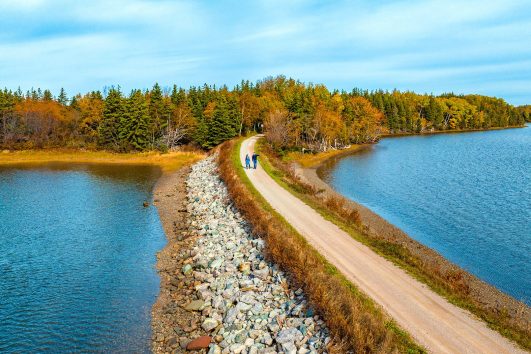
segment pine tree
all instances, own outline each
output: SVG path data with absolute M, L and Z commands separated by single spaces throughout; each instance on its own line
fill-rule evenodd
M 181 88 L 179 88 L 175 85 L 174 84 L 171 95 L 171 100 L 172 104 L 176 106 L 186 101 L 186 99 L 187 99 L 185 90 Z
M 148 128 L 151 134 L 151 147 L 154 148 L 156 142 L 162 135 L 164 130 L 167 126 L 170 113 L 170 109 L 169 108 L 164 101 L 163 93 L 158 83 L 156 83 L 151 91 L 149 95 L 149 115 Z
M 140 90 L 134 90 L 127 101 L 126 114 L 122 116 L 120 127 L 120 132 L 119 137 L 122 143 L 122 146 L 128 150 L 132 149 L 139 150 L 147 150 L 151 145 L 151 135 L 149 129 L 150 118 L 149 111 L 145 96 L 143 94 Z
M 206 143 L 202 146 L 209 149 L 219 144 L 236 136 L 237 134 L 237 130 L 235 124 L 236 120 L 234 119 L 238 116 L 237 105 L 233 105 L 231 102 L 227 102 L 227 99 L 223 96 L 221 96 L 217 103 L 212 119 L 208 127 L 208 137 Z
M 120 148 L 120 140 L 119 133 L 121 120 L 125 112 L 123 97 L 119 87 L 117 88 L 111 87 L 105 100 L 103 115 L 101 123 L 99 126 L 98 131 L 99 138 L 98 140 L 100 145 L 109 148 L 117 150 Z
M 60 93 L 57 99 L 57 100 L 61 105 L 66 106 L 68 103 L 68 98 L 64 89 L 65 88 L 61 88 Z
M 42 96 L 42 99 L 45 101 L 49 101 L 53 100 L 53 96 L 50 90 L 46 89 L 45 91 L 44 89 L 44 92 Z

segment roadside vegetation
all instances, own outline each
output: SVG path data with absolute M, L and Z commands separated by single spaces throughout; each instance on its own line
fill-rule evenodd
M 241 140 L 225 142 L 220 148 L 219 163 L 220 173 L 236 206 L 253 228 L 253 233 L 266 241 L 266 251 L 268 256 L 291 276 L 293 281 L 303 287 L 311 304 L 324 318 L 334 337 L 334 345 L 330 352 L 342 353 L 350 351 L 358 353 L 421 353 L 425 351 L 420 347 L 368 298 L 349 282 L 296 232 L 283 218 L 275 212 L 256 190 L 246 176 L 239 158 Z
M 397 265 L 457 306 L 468 310 L 482 319 L 493 329 L 510 339 L 514 341 L 527 350 L 531 350 L 531 341 L 530 312 L 526 305 L 515 301 L 510 304 L 510 312 L 501 302 L 499 307 L 492 307 L 480 297 L 484 295 L 473 290 L 470 282 L 472 276 L 456 266 L 450 263 L 430 249 L 411 239 L 405 241 L 372 232 L 363 224 L 358 212 L 347 199 L 337 194 L 329 195 L 302 181 L 296 174 L 291 165 L 292 158 L 284 159 L 262 138 L 257 144 L 255 148 L 262 157 L 261 164 L 264 169 L 276 182 L 317 211 L 326 219 L 332 222 L 351 235 L 355 239 L 368 246 L 374 251 Z M 321 160 L 325 155 L 318 154 L 311 159 L 307 160 L 297 154 L 298 161 L 311 162 Z M 418 250 L 425 253 L 425 257 L 420 257 Z

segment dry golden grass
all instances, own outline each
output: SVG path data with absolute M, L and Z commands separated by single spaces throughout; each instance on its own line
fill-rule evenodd
M 132 153 L 115 153 L 104 151 L 64 150 L 21 150 L 23 151 L 0 152 L 0 165 L 27 163 L 35 164 L 53 162 L 93 163 L 132 164 L 157 165 L 165 172 L 175 171 L 185 165 L 190 164 L 202 158 L 204 155 L 199 152 L 174 152 L 164 153 L 154 152 Z
M 353 145 L 349 148 L 340 150 L 330 150 L 326 152 L 314 153 L 291 152 L 287 153 L 284 159 L 287 162 L 295 162 L 299 163 L 303 167 L 308 168 L 315 167 L 319 165 L 325 161 L 335 156 L 337 156 L 358 151 L 367 145 Z
M 252 186 L 240 167 L 239 154 L 239 146 L 233 141 L 225 143 L 220 149 L 219 162 L 220 173 L 237 208 L 252 226 L 254 234 L 263 238 L 266 242 L 267 256 L 288 273 L 294 282 L 303 287 L 311 304 L 324 318 L 334 338 L 334 345 L 329 348 L 329 352 L 336 353 L 354 352 L 359 353 L 374 353 L 423 352 L 420 348 L 384 314 L 371 300 L 361 293 L 328 263 L 279 215 L 275 213 Z

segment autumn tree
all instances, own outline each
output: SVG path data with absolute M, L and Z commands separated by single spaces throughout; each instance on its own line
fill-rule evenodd
M 264 122 L 264 133 L 267 140 L 274 148 L 279 149 L 287 148 L 292 146 L 295 140 L 294 137 L 295 132 L 293 129 L 293 120 L 289 113 L 286 109 L 275 109 L 268 113 Z
M 86 138 L 87 142 L 92 143 L 97 141 L 99 134 L 98 132 L 100 124 L 103 118 L 104 106 L 103 97 L 99 91 L 94 91 L 83 96 L 79 96 L 75 97 L 75 105 L 72 107 L 79 112 L 81 118 L 79 126 L 80 133 Z
M 352 97 L 345 102 L 345 107 L 343 114 L 346 126 L 348 139 L 354 143 L 358 143 L 371 142 L 377 139 L 383 117 L 382 113 L 378 110 L 364 97 Z

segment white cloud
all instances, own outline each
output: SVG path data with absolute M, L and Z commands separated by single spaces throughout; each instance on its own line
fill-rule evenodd
M 167 84 L 237 83 L 241 79 L 258 79 L 266 75 L 283 74 L 314 82 L 323 82 L 332 87 L 347 88 L 354 86 L 411 89 L 426 91 L 467 90 L 476 87 L 478 92 L 502 95 L 521 103 L 526 92 L 530 94 L 531 88 L 530 68 L 531 6 L 520 0 L 482 2 L 475 0 L 465 2 L 432 0 L 428 1 L 408 0 L 395 2 L 351 1 L 330 2 L 302 1 L 221 2 L 152 0 L 71 2 L 67 0 L 53 1 L 35 1 L 3 1 L 0 6 L 10 11 L 0 11 L 0 85 L 29 87 L 39 85 L 57 90 L 64 85 L 70 92 L 98 89 L 105 85 L 120 84 L 125 87 L 150 87 L 155 80 Z M 518 92 L 506 83 L 519 77 Z

